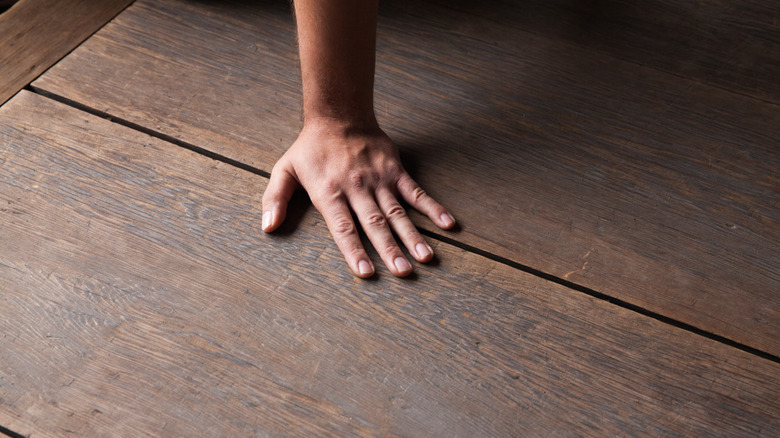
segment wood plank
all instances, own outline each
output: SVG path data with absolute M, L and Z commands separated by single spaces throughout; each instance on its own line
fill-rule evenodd
M 780 364 L 742 352 L 436 241 L 438 264 L 420 267 L 414 279 L 397 279 L 380 268 L 379 279 L 364 282 L 349 275 L 315 211 L 298 202 L 291 226 L 275 237 L 256 230 L 265 179 L 24 91 L 0 109 L 0 205 L 0 334 L 0 424 L 18 433 L 36 436 L 79 436 L 404 435 L 447 436 L 610 435 L 656 434 L 663 435 L 754 436 L 780 434 Z
M 132 0 L 21 0 L 0 16 L 0 104 L 3 103 L 81 43 L 130 4 Z
M 580 49 L 567 43 L 517 31 L 479 15 L 467 18 L 444 7 L 427 6 L 424 14 L 409 2 L 396 2 L 380 18 L 376 104 L 382 123 L 401 146 L 408 166 L 427 190 L 453 210 L 463 228 L 448 237 L 775 355 L 780 355 L 780 214 L 780 158 L 775 137 L 780 118 L 778 106 Z M 37 87 L 268 171 L 296 136 L 300 118 L 299 90 L 293 26 L 285 4 L 258 7 L 237 3 L 218 7 L 170 0 L 158 2 L 140 1 L 35 83 Z M 437 232 L 417 216 L 417 224 Z
M 773 1 L 739 0 L 724 2 L 713 1 L 679 2 L 664 0 L 649 0 L 641 2 L 629 2 L 618 0 L 583 1 L 579 0 L 493 0 L 486 2 L 470 2 L 465 0 L 418 2 L 407 0 L 396 0 L 383 3 L 389 14 L 395 4 L 402 4 L 406 11 L 434 22 L 443 11 L 452 15 L 460 15 L 455 28 L 451 19 L 442 21 L 450 30 L 463 29 L 470 35 L 478 25 L 482 41 L 501 44 L 511 40 L 512 35 L 528 31 L 551 39 L 564 40 L 590 52 L 595 51 L 636 63 L 780 104 L 780 31 L 780 3 Z M 484 17 L 483 25 L 468 18 L 474 16 Z

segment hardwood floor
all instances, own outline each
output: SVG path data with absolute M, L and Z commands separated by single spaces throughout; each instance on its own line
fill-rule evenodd
M 567 432 L 620 434 L 652 427 L 664 434 L 706 433 L 711 429 L 750 434 L 775 428 L 778 387 L 772 384 L 778 364 L 587 296 L 472 253 L 434 241 L 439 263 L 419 268 L 413 280 L 396 279 L 383 270 L 377 280 L 361 281 L 348 274 L 317 213 L 308 208 L 281 236 L 268 236 L 257 230 L 259 201 L 266 179 L 24 91 L 2 108 L 4 225 L 0 284 L 3 290 L 2 350 L 16 352 L 0 359 L 4 371 L 1 420 L 13 430 L 56 437 L 70 430 L 82 436 L 193 435 L 317 434 L 358 435 L 372 434 L 501 436 Z
M 0 10 L 0 73 L 0 105 L 73 49 L 131 3 L 131 0 L 104 0 L 99 2 L 83 0 L 21 0 L 8 10 Z
M 696 7 L 652 0 L 641 11 L 621 2 L 464 2 L 388 0 L 380 6 L 376 109 L 383 125 L 401 147 L 405 163 L 426 189 L 455 213 L 461 229 L 444 234 L 416 215 L 438 257 L 432 265 L 416 265 L 412 279 L 396 279 L 380 266 L 377 278 L 366 282 L 351 276 L 319 215 L 302 195 L 295 199 L 287 225 L 271 236 L 259 231 L 261 198 L 269 170 L 300 129 L 300 94 L 294 30 L 287 2 L 138 0 L 116 17 L 89 18 L 106 25 L 0 108 L 0 349 L 0 405 L 0 432 L 14 436 L 283 436 L 529 436 L 548 435 L 775 436 L 780 434 L 780 152 L 777 140 L 780 45 L 775 28 L 779 8 L 771 2 L 698 3 Z M 13 94 L 46 68 L 24 80 L 2 75 L 0 88 Z M 38 59 L 42 39 L 28 36 L 21 60 Z
M 543 38 L 478 16 L 472 19 L 440 6 L 394 1 L 380 19 L 376 103 L 383 125 L 403 149 L 407 163 L 424 187 L 453 211 L 462 229 L 446 236 L 479 249 L 777 356 L 780 352 L 780 261 L 780 176 L 775 129 L 780 123 L 777 105 L 630 63 L 556 39 Z M 240 3 L 207 9 L 191 2 L 173 1 L 139 2 L 32 85 L 36 88 L 268 172 L 299 130 L 300 96 L 292 21 L 284 2 L 261 7 Z M 424 218 L 416 223 L 434 233 L 440 232 Z
M 588 52 L 596 52 L 669 73 L 771 102 L 780 103 L 780 67 L 777 57 L 780 34 L 777 30 L 780 19 L 780 2 L 739 0 L 727 2 L 706 1 L 698 2 L 676 2 L 665 0 L 648 0 L 640 3 L 615 0 L 584 1 L 580 0 L 493 0 L 482 2 L 432 0 L 421 2 L 402 1 L 417 10 L 415 16 L 433 20 L 444 10 L 461 24 L 463 33 L 479 33 L 479 37 L 492 43 L 507 42 L 527 32 L 549 39 L 568 42 Z

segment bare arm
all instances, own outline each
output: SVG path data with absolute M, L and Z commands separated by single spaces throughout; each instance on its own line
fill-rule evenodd
M 398 276 L 408 275 L 413 268 L 397 244 L 391 231 L 395 232 L 413 257 L 420 262 L 428 262 L 433 256 L 431 249 L 409 219 L 398 200 L 402 199 L 426 215 L 439 226 L 446 229 L 455 225 L 452 216 L 417 185 L 403 168 L 396 147 L 379 127 L 373 109 L 373 91 L 377 0 L 295 0 L 295 9 L 298 28 L 304 99 L 304 126 L 297 140 L 274 167 L 269 185 L 263 197 L 263 230 L 270 233 L 284 221 L 288 202 L 294 191 L 302 186 L 308 193 L 315 207 L 321 212 L 334 239 L 354 273 L 363 278 L 373 276 L 375 269 L 360 241 L 351 212 L 353 211 L 372 244 L 392 273 Z

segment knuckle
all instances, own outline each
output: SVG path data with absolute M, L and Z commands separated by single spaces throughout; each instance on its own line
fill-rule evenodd
M 371 213 L 365 217 L 365 222 L 367 226 L 374 227 L 382 227 L 386 225 L 386 220 L 385 216 L 380 213 Z
M 424 200 L 427 196 L 427 194 L 421 187 L 417 186 L 412 189 L 411 194 L 412 199 L 416 202 L 417 202 Z
M 351 173 L 348 177 L 349 184 L 351 188 L 357 190 L 361 190 L 365 188 L 366 184 L 366 179 L 362 174 L 358 173 Z
M 323 183 L 320 191 L 322 195 L 329 198 L 336 197 L 341 195 L 342 191 L 341 187 L 338 181 L 332 180 L 328 180 Z
M 353 221 L 343 218 L 344 219 L 339 219 L 334 222 L 333 229 L 333 233 L 338 236 L 342 236 L 349 235 L 355 233 L 356 229 Z
M 405 211 L 399 204 L 395 204 L 388 208 L 385 215 L 388 219 L 392 220 L 405 217 L 406 215 Z
M 396 161 L 392 161 L 386 165 L 386 169 L 388 173 L 392 176 L 396 177 L 400 176 L 403 172 L 404 170 L 402 165 Z
M 407 192 L 411 192 L 414 188 L 419 186 L 414 179 L 412 179 L 409 175 L 405 173 L 399 177 L 398 184 L 399 189 Z

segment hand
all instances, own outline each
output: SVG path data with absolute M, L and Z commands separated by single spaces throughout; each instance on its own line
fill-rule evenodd
M 361 242 L 351 212 L 354 211 L 361 226 L 386 265 L 393 274 L 400 277 L 410 274 L 413 268 L 397 244 L 391 230 L 398 236 L 413 257 L 420 262 L 431 261 L 434 253 L 415 227 L 398 201 L 399 197 L 429 217 L 435 224 L 444 229 L 452 228 L 455 222 L 451 215 L 438 203 L 425 193 L 403 168 L 396 146 L 374 122 L 367 128 L 353 126 L 335 119 L 320 118 L 308 120 L 296 141 L 274 166 L 269 184 L 263 196 L 263 231 L 268 232 L 275 230 L 284 220 L 288 203 L 294 191 L 301 187 L 307 191 L 315 207 L 321 212 L 334 239 L 354 273 L 363 278 L 373 276 L 375 269 Z

